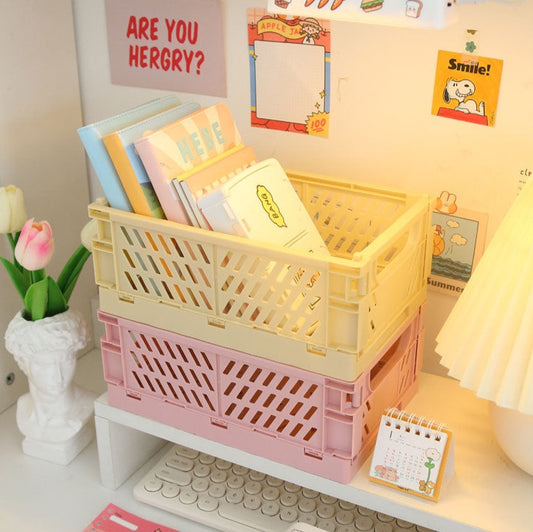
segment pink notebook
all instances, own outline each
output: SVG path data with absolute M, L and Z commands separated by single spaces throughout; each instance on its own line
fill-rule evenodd
M 207 229 L 212 229 L 198 207 L 198 201 L 211 191 L 222 185 L 230 179 L 256 162 L 255 151 L 249 146 L 240 145 L 224 153 L 204 166 L 199 166 L 189 177 L 186 173 L 184 178 L 173 180 L 174 186 L 187 209 L 188 215 L 194 225 Z
M 229 109 L 225 103 L 220 102 L 212 106 L 204 108 L 181 119 L 145 135 L 134 143 L 159 200 L 167 219 L 191 225 L 193 224 L 182 201 L 172 183 L 174 179 L 179 179 L 182 174 L 189 173 L 202 164 L 241 144 L 241 138 Z
M 83 532 L 127 532 L 134 530 L 137 532 L 180 532 L 177 530 L 159 525 L 150 521 L 145 520 L 118 507 L 110 503 L 93 521 L 92 523 L 85 528 Z

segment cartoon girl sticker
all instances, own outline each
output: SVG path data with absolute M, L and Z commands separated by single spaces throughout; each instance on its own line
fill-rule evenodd
M 320 33 L 324 31 L 319 22 L 313 18 L 309 17 L 300 21 L 301 28 L 301 32 L 304 36 L 302 43 L 305 44 L 314 44 L 320 37 Z

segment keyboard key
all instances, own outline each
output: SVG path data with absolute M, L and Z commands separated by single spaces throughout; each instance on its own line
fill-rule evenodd
M 181 456 L 194 460 L 198 457 L 200 453 L 198 451 L 179 445 L 175 445 L 174 450 L 177 455 L 181 455 Z
M 177 497 L 180 491 L 180 487 L 174 484 L 167 484 L 162 488 L 161 493 L 165 498 L 173 498 Z
M 211 472 L 211 469 L 209 465 L 198 463 L 194 467 L 192 472 L 194 476 L 199 477 L 208 477 Z
M 210 497 L 206 495 L 201 495 L 198 499 L 198 508 L 203 511 L 211 512 L 217 509 L 219 505 L 219 503 L 217 499 Z
M 211 473 L 209 478 L 212 482 L 219 483 L 225 483 L 227 479 L 227 475 L 226 471 L 214 469 Z
M 244 489 L 246 493 L 252 495 L 256 495 L 260 493 L 262 489 L 262 486 L 260 482 L 256 481 L 249 481 L 244 485 Z
M 378 522 L 374 524 L 374 532 L 394 532 L 394 528 L 392 524 L 390 523 L 380 522 Z
M 319 493 L 316 491 L 311 489 L 305 488 L 303 488 L 302 491 L 302 495 L 307 498 L 312 499 L 318 497 Z
M 394 521 L 395 518 L 389 515 L 381 513 L 377 513 L 377 519 L 384 522 L 390 522 Z M 361 513 L 361 511 L 359 508 L 359 512 Z
M 155 475 L 161 480 L 179 485 L 180 486 L 188 486 L 192 481 L 192 476 L 188 473 L 166 467 L 162 467 Z
M 335 515 L 336 509 L 334 505 L 330 504 L 319 503 L 317 506 L 317 515 L 323 519 L 327 519 L 331 518 Z
M 359 531 L 370 531 L 374 529 L 374 522 L 370 517 L 366 516 L 361 516 L 356 518 L 355 523 L 356 529 Z
M 313 512 L 316 508 L 316 502 L 312 499 L 306 499 L 302 498 L 299 502 L 298 504 L 298 508 L 303 512 Z
M 249 471 L 249 469 L 243 466 L 236 464 L 234 464 L 232 468 L 233 473 L 236 475 L 242 476 L 246 475 Z
M 316 525 L 317 519 L 314 513 L 307 513 L 303 514 L 299 514 L 301 515 L 298 517 L 298 521 L 301 522 L 312 525 Z
M 270 516 L 274 516 L 278 514 L 280 510 L 279 504 L 277 502 L 273 501 L 268 501 L 270 502 L 265 502 L 262 506 L 261 511 L 266 515 Z
M 280 498 L 280 503 L 285 506 L 289 507 L 294 506 L 298 503 L 298 497 L 296 494 L 292 493 L 283 493 Z
M 279 487 L 283 485 L 283 480 L 280 479 L 275 477 L 268 476 L 266 479 L 266 483 L 270 486 L 275 487 Z
M 226 460 L 218 459 L 218 457 L 215 461 L 215 467 L 221 470 L 225 471 L 230 470 L 233 464 L 230 462 Z
M 340 510 L 342 511 L 337 512 L 335 516 L 336 521 L 340 524 L 343 525 L 351 524 L 354 520 L 354 516 L 353 512 L 348 511 L 344 510 Z M 361 517 L 362 519 L 365 517 Z
M 348 511 L 354 510 L 356 509 L 356 505 L 350 502 L 346 501 L 339 500 L 339 507 L 343 510 L 350 510 Z
M 274 487 L 267 487 L 267 488 L 263 490 L 262 494 L 264 499 L 268 501 L 273 501 L 279 499 L 280 495 L 279 489 L 278 489 Z
M 144 488 L 149 492 L 155 492 L 159 491 L 162 487 L 163 486 L 163 482 L 161 480 L 157 479 L 151 479 L 144 483 Z
M 243 490 L 239 489 L 228 489 L 226 495 L 226 499 L 229 503 L 234 504 L 238 504 L 242 502 L 244 498 L 244 494 Z
M 320 500 L 325 504 L 331 505 L 335 503 L 338 499 L 329 495 L 325 494 L 320 494 Z
M 243 487 L 245 482 L 243 476 L 238 476 L 240 475 L 233 474 L 228 477 L 227 482 L 228 487 L 235 489 Z
M 251 470 L 249 474 L 251 480 L 256 481 L 262 481 L 266 478 L 266 474 L 257 471 L 253 471 Z
M 209 495 L 212 497 L 219 498 L 223 497 L 226 493 L 226 488 L 225 484 L 219 483 L 217 484 L 211 484 L 208 490 Z
M 180 492 L 179 497 L 180 502 L 184 504 L 189 505 L 194 503 L 197 501 L 198 497 L 197 493 L 195 492 L 191 489 L 185 489 Z
M 291 507 L 281 507 L 280 514 L 280 519 L 286 522 L 292 523 L 293 522 L 297 521 L 298 517 L 298 511 Z
M 182 456 L 177 456 L 177 457 L 169 459 L 166 464 L 168 466 L 181 471 L 187 472 L 192 470 L 194 466 L 194 462 L 190 459 Z
M 316 524 L 317 527 L 327 532 L 337 532 L 339 529 L 336 524 L 334 520 L 329 520 L 319 519 Z M 349 530 L 349 532 L 353 532 L 353 528 Z
M 201 463 L 206 465 L 210 465 L 214 463 L 216 459 L 214 456 L 209 455 L 205 453 L 201 453 L 199 457 L 200 464 Z
M 209 480 L 204 477 L 197 477 L 192 481 L 191 486 L 193 490 L 199 493 L 201 493 L 207 491 L 210 485 Z
M 301 491 L 302 490 L 301 486 L 298 485 L 293 483 L 287 482 L 284 485 L 285 490 L 290 493 L 297 493 Z
M 246 509 L 255 510 L 259 509 L 261 507 L 262 501 L 260 497 L 256 495 L 248 495 L 244 497 L 244 506 Z

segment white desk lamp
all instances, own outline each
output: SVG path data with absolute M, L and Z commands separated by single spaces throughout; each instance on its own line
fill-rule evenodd
M 458 379 L 461 385 L 474 391 L 480 397 L 491 401 L 491 416 L 496 439 L 509 458 L 525 471 L 533 475 L 533 178 L 524 187 L 506 215 L 444 325 L 437 337 L 436 351 L 441 355 L 443 365 L 449 369 L 449 375 Z

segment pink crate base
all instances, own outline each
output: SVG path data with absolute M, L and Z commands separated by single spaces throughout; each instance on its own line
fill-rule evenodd
M 327 453 L 322 455 L 312 452 L 308 452 L 300 446 L 275 438 L 270 435 L 243 427 L 226 424 L 201 416 L 193 411 L 149 397 L 145 397 L 141 400 L 128 396 L 123 388 L 108 384 L 108 404 L 135 414 L 154 420 L 179 429 L 258 456 L 269 459 L 336 482 L 349 483 L 360 468 L 371 455 L 377 435 L 377 429 L 367 436 L 357 456 L 351 459 L 343 458 Z M 416 379 L 393 406 L 401 409 L 416 393 L 418 381 Z
M 105 377 L 108 385 L 109 404 L 127 411 L 203 437 L 343 483 L 348 483 L 372 451 L 381 415 L 385 408 L 394 407 L 402 408 L 416 391 L 421 360 L 423 337 L 422 310 L 398 336 L 392 339 L 370 367 L 351 383 L 257 357 L 102 312 L 98 314 L 105 327 L 105 334 L 101 342 Z

